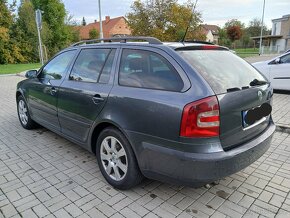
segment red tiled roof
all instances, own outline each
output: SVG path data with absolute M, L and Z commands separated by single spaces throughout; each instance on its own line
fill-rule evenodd
M 211 31 L 213 35 L 217 35 L 219 31 L 219 27 L 215 25 L 202 24 L 201 27 L 205 29 L 207 31 Z
M 118 24 L 119 21 L 123 19 L 127 22 L 125 18 L 123 16 L 110 19 L 111 18 L 107 16 L 106 18 L 107 19 L 102 21 L 103 32 L 104 38 L 109 38 L 114 33 L 110 33 L 114 27 Z M 78 27 L 79 29 L 81 39 L 88 39 L 90 38 L 89 35 L 90 30 L 95 28 L 99 33 L 100 31 L 100 26 L 99 22 L 93 22 L 95 23 L 91 23 L 85 26 L 82 26 Z M 126 30 L 124 30 L 124 34 L 127 34 L 128 30 L 131 34 L 131 32 L 129 29 L 128 24 Z M 120 34 L 119 32 L 117 33 L 114 34 Z

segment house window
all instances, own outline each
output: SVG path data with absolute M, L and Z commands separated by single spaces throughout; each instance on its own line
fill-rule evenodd
M 273 35 L 276 35 L 277 23 L 274 23 L 273 26 Z

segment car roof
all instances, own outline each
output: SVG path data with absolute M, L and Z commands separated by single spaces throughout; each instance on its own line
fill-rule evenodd
M 157 47 L 169 47 L 173 49 L 181 49 L 187 47 L 195 47 L 208 45 L 209 47 L 213 46 L 215 47 L 228 49 L 225 47 L 220 46 L 209 42 L 201 41 L 197 41 L 173 42 L 162 42 L 156 38 L 152 37 L 135 37 L 129 36 L 131 37 L 117 37 L 101 39 L 85 40 L 78 42 L 74 44 L 69 47 L 89 47 L 102 46 L 113 45 L 111 46 L 122 45 L 142 46 Z

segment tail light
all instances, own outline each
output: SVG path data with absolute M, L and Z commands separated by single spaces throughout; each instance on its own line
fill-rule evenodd
M 212 137 L 219 136 L 219 127 L 220 127 L 219 108 L 218 101 L 215 95 L 207 98 L 196 101 L 186 105 L 183 110 L 182 119 L 181 123 L 180 136 L 185 137 Z

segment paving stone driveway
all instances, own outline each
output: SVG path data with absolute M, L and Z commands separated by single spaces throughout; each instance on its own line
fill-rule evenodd
M 20 125 L 17 117 L 15 99 L 15 86 L 22 78 L 14 76 L 0 77 L 0 104 L 1 108 L 0 117 L 0 217 L 23 217 L 27 218 L 40 217 L 151 217 L 234 217 L 290 217 L 290 136 L 286 133 L 276 132 L 271 147 L 267 153 L 253 164 L 244 170 L 222 180 L 219 184 L 208 189 L 204 188 L 195 189 L 146 180 L 137 187 L 129 191 L 118 191 L 109 186 L 104 180 L 99 170 L 94 156 L 82 148 L 43 128 L 32 131 L 24 130 Z

